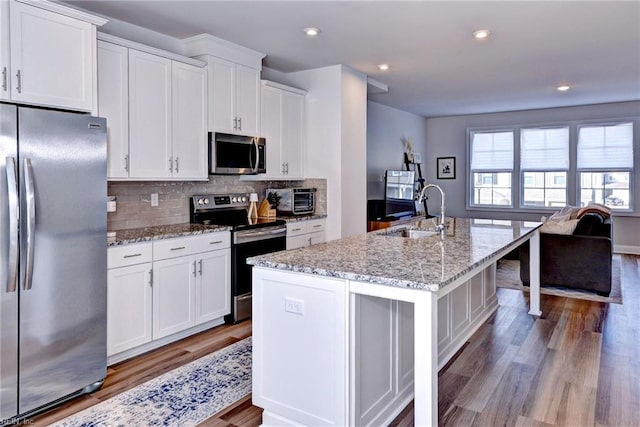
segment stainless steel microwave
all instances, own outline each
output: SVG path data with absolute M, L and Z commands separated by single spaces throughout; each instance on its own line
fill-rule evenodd
M 234 175 L 266 173 L 266 142 L 264 138 L 220 133 L 209 132 L 208 139 L 209 175 L 221 174 Z

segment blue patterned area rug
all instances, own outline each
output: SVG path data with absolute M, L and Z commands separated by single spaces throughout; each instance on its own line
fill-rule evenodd
M 244 397 L 251 392 L 251 361 L 252 345 L 250 337 L 245 339 L 169 372 L 53 424 L 57 427 L 102 426 L 193 426 L 203 421 Z

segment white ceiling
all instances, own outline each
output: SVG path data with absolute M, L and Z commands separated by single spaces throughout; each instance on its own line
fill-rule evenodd
M 640 1 L 281 1 L 110 1 L 68 1 L 76 6 L 181 39 L 203 33 L 208 33 L 267 54 L 263 65 L 284 72 L 288 72 L 339 64 L 345 64 L 389 86 L 388 93 L 369 95 L 370 100 L 428 117 L 554 107 L 635 100 L 640 100 Z M 481 28 L 492 31 L 490 39 L 480 41 L 472 38 L 472 32 Z M 309 39 L 301 30 L 309 26 L 318 27 L 323 31 L 317 39 Z M 561 83 L 571 84 L 572 89 L 565 93 L 556 92 L 555 86 Z M 388 72 L 378 71 L 376 65 L 384 62 L 392 65 Z

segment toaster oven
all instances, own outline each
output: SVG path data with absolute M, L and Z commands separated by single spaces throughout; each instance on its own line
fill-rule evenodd
M 280 198 L 276 208 L 278 214 L 287 215 L 297 215 L 312 214 L 315 212 L 316 192 L 316 188 L 285 188 L 283 189 L 267 189 L 267 193 L 276 193 Z

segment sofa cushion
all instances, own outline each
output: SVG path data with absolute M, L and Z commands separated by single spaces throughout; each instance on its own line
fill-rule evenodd
M 594 212 L 589 212 L 591 213 L 584 214 L 579 220 L 577 224 L 573 233 L 575 235 L 599 235 L 601 230 L 604 219 L 602 215 L 598 213 Z
M 574 231 L 578 224 L 579 220 L 575 219 L 572 219 L 561 222 L 548 219 L 540 228 L 540 233 L 558 234 L 562 234 L 569 235 L 574 234 Z

